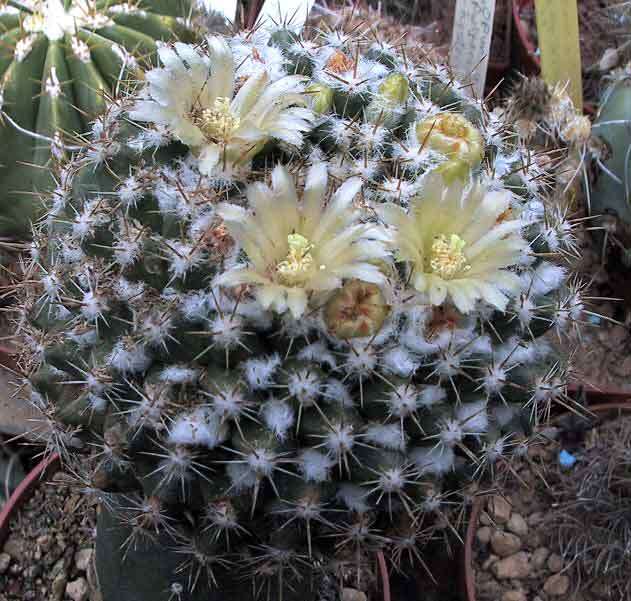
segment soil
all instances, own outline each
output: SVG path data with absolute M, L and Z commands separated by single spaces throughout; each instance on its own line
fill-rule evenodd
M 93 552 L 93 539 L 96 523 L 96 509 L 88 497 L 72 487 L 67 476 L 60 472 L 36 488 L 33 495 L 10 525 L 9 535 L 0 554 L 0 601 L 86 601 L 89 596 L 94 573 L 91 569 Z
M 570 428 L 565 430 L 548 430 L 545 434 L 557 437 L 530 448 L 527 458 L 513 465 L 510 473 L 497 484 L 497 492 L 486 499 L 476 530 L 473 552 L 473 566 L 475 574 L 477 601 L 600 601 L 628 598 L 620 591 L 614 590 L 609 577 L 592 579 L 586 576 L 586 569 L 564 533 L 580 518 L 571 510 L 579 495 L 577 485 L 592 468 L 594 460 L 600 460 L 619 435 L 620 428 L 629 432 L 631 427 L 631 417 L 624 416 L 609 420 L 593 429 Z M 570 452 L 577 461 L 572 468 L 564 469 L 559 466 L 559 452 L 563 449 Z M 573 419 L 574 426 L 579 422 Z

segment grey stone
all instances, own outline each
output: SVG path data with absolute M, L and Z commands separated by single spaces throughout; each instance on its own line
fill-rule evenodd
M 516 535 L 509 532 L 499 531 L 495 531 L 491 537 L 491 546 L 495 554 L 501 557 L 507 557 L 513 555 L 522 548 L 522 540 Z
M 563 574 L 554 574 L 547 579 L 544 584 L 543 589 L 546 594 L 552 597 L 557 597 L 565 595 L 569 588 L 570 582 L 569 577 Z
M 499 495 L 495 495 L 489 500 L 488 507 L 488 511 L 492 520 L 498 524 L 505 524 L 509 521 L 512 509 L 510 504 L 507 499 Z
M 84 578 L 80 577 L 80 578 L 70 582 L 66 585 L 65 594 L 73 601 L 86 601 L 88 597 L 89 590 L 87 582 Z
M 523 516 L 518 513 L 512 513 L 509 520 L 507 524 L 507 529 L 511 532 L 521 537 L 526 535 L 528 532 L 528 525 L 526 521 Z
M 501 601 L 527 601 L 527 597 L 526 593 L 520 590 L 514 590 L 510 591 L 506 591 L 502 596 Z
M 67 582 L 67 578 L 65 573 L 59 573 L 54 579 L 51 586 L 52 601 L 61 601 L 64 595 L 65 590 Z
M 366 595 L 361 591 L 355 589 L 349 588 L 342 588 L 342 601 L 367 601 Z
M 25 544 L 24 540 L 20 538 L 11 536 L 6 540 L 4 547 L 4 553 L 8 554 L 12 559 L 18 559 L 23 557 Z
M 529 576 L 531 572 L 531 568 L 528 554 L 522 551 L 498 561 L 493 564 L 491 568 L 495 576 L 500 580 L 517 579 L 525 578 Z
M 490 527 L 486 526 L 481 526 L 483 527 L 478 528 L 476 535 L 478 541 L 483 544 L 488 544 L 491 539 L 492 531 Z
M 11 557 L 8 553 L 2 552 L 4 553 L 0 553 L 0 574 L 4 574 L 7 570 L 9 567 L 11 561 Z
M 554 573 L 560 572 L 563 568 L 564 564 L 563 559 L 557 554 L 553 554 L 548 558 L 547 565 L 548 569 Z
M 83 572 L 87 572 L 88 567 L 92 559 L 93 552 L 93 548 L 86 548 L 80 550 L 75 553 L 74 558 L 75 565 L 78 570 Z
M 533 553 L 531 559 L 532 566 L 536 569 L 540 569 L 544 567 L 549 556 L 550 552 L 548 548 L 544 547 L 538 547 Z

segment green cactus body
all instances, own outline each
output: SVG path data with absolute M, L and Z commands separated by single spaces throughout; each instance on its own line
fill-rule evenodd
M 53 185 L 49 169 L 53 160 L 63 154 L 66 146 L 76 145 L 95 117 L 104 110 L 109 96 L 132 75 L 137 64 L 150 62 L 156 51 L 156 41 L 191 37 L 190 30 L 186 24 L 192 8 L 187 0 L 156 2 L 136 2 L 36 0 L 29 3 L 9 3 L 0 15 L 2 46 L 0 61 L 0 88 L 3 109 L 6 113 L 1 133 L 0 180 L 3 191 L 3 205 L 0 214 L 0 230 L 3 235 L 24 235 L 30 232 L 30 219 L 41 213 L 41 203 L 34 194 Z M 35 135 L 30 136 L 18 131 L 15 125 Z
M 102 502 L 96 558 L 105 601 L 163 601 L 230 597 L 235 587 L 245 599 L 315 599 L 327 578 L 365 587 L 374 551 L 383 548 L 399 567 L 415 557 L 428 532 L 441 527 L 456 480 L 487 473 L 517 450 L 534 420 L 564 394 L 565 372 L 540 335 L 548 328 L 561 332 L 577 323 L 582 309 L 581 289 L 566 284 L 566 269 L 546 259 L 572 239 L 564 223 L 549 223 L 537 184 L 530 181 L 527 152 L 496 133 L 505 127 L 488 116 L 488 128 L 456 113 L 448 120 L 453 94 L 474 113 L 481 108 L 453 89 L 439 105 L 423 91 L 428 80 L 439 79 L 445 87 L 451 77 L 427 63 L 407 70 L 405 58 L 390 50 L 363 51 L 368 42 L 334 32 L 316 42 L 255 32 L 229 39 L 212 37 L 202 46 L 176 45 L 162 49 L 163 68 L 147 73 L 142 91 L 109 105 L 82 150 L 59 166 L 46 214 L 35 233 L 20 322 L 26 370 L 33 400 L 55 420 L 60 450 Z M 385 94 L 391 111 L 387 122 L 361 109 Z M 311 111 L 311 86 L 326 86 L 335 99 Z M 459 174 L 449 182 L 442 175 L 456 152 Z M 544 258 L 529 251 L 543 237 L 549 251 Z M 432 138 L 431 118 L 447 124 Z M 294 59 L 310 67 L 295 76 Z M 519 195 L 505 190 L 518 179 Z M 79 448 L 78 463 L 69 448 Z
M 611 155 L 603 161 L 606 171 L 601 171 L 590 192 L 592 210 L 595 214 L 614 213 L 628 226 L 631 222 L 631 77 L 626 76 L 614 83 L 606 92 L 593 127 L 593 132 L 607 143 Z

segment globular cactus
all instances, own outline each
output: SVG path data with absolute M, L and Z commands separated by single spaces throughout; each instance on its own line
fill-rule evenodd
M 0 226 L 2 235 L 24 235 L 30 233 L 30 219 L 40 212 L 41 204 L 36 194 L 43 187 L 51 187 L 50 163 L 76 144 L 79 136 L 87 132 L 89 123 L 105 108 L 108 99 L 128 78 L 139 63 L 148 63 L 155 54 L 157 41 L 191 37 L 190 20 L 193 14 L 192 3 L 187 0 L 102 0 L 31 0 L 23 2 L 3 2 L 0 11 L 0 102 L 3 112 L 3 125 L 0 131 L 0 183 L 3 193 Z
M 617 233 L 629 252 L 631 241 L 631 64 L 625 70 L 621 70 L 613 76 L 613 82 L 606 88 L 594 125 L 594 132 L 604 143 L 599 152 L 595 153 L 596 167 L 596 178 L 589 192 L 592 211 L 595 215 L 614 215 L 622 226 Z
M 200 47 L 179 43 L 159 50 L 162 67 L 147 72 L 137 92 L 113 101 L 81 151 L 60 167 L 47 214 L 35 234 L 18 324 L 24 351 L 20 364 L 33 400 L 54 425 L 53 440 L 89 490 L 103 501 L 96 556 L 104 599 L 150 599 L 223 598 L 246 583 L 245 598 L 313 598 L 322 581 L 350 579 L 364 587 L 363 566 L 376 550 L 384 549 L 397 567 L 417 561 L 434 529 L 445 526 L 456 480 L 482 474 L 524 448 L 530 426 L 556 401 L 564 402 L 567 364 L 552 353 L 542 334 L 551 329 L 561 334 L 581 319 L 582 292 L 553 257 L 574 243 L 571 227 L 540 194 L 540 174 L 505 122 L 462 94 L 448 71 L 430 64 L 411 64 L 403 51 L 355 32 L 334 31 L 305 40 L 286 30 L 258 30 L 229 38 L 211 37 Z

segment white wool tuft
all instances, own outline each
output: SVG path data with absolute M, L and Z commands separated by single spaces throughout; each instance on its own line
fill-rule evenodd
M 301 454 L 300 459 L 299 468 L 304 478 L 308 482 L 324 482 L 329 480 L 330 476 L 330 471 L 334 464 L 334 460 L 330 457 L 313 449 L 307 449 Z
M 287 437 L 288 430 L 295 424 L 295 416 L 293 408 L 283 400 L 273 399 L 266 402 L 262 407 L 261 412 L 264 422 L 268 429 L 272 431 L 277 438 L 282 441 Z
M 455 461 L 455 453 L 451 447 L 440 444 L 432 447 L 419 447 L 412 450 L 410 455 L 420 474 L 433 474 L 439 476 L 445 474 L 454 468 Z
M 229 463 L 227 466 L 227 473 L 232 483 L 232 487 L 236 493 L 240 493 L 254 487 L 257 481 L 256 473 L 245 463 Z
M 407 378 L 411 376 L 416 371 L 420 365 L 419 361 L 414 359 L 412 355 L 408 351 L 401 347 L 397 347 L 386 351 L 382 357 L 382 364 L 386 371 L 400 377 Z
M 393 450 L 404 451 L 406 444 L 405 437 L 400 424 L 394 423 L 392 424 L 375 424 L 368 426 L 364 434 L 363 439 L 386 449 Z
M 481 400 L 476 402 L 466 403 L 459 406 L 456 412 L 456 416 L 464 432 L 479 434 L 486 432 L 489 426 L 487 410 L 487 400 Z
M 272 385 L 275 372 L 281 363 L 278 353 L 264 358 L 247 359 L 243 364 L 244 376 L 248 384 L 252 390 L 260 390 L 268 388 Z
M 138 344 L 127 348 L 123 341 L 118 340 L 108 357 L 107 362 L 116 369 L 124 373 L 140 373 L 146 370 L 151 363 L 151 359 L 145 351 L 143 346 Z
M 447 397 L 446 391 L 439 385 L 424 386 L 420 394 L 419 401 L 419 405 L 429 409 L 436 404 L 442 402 Z
M 315 342 L 301 349 L 297 356 L 299 360 L 314 362 L 332 369 L 336 368 L 336 361 L 334 356 L 327 348 L 323 342 Z
M 348 483 L 344 483 L 339 486 L 336 497 L 339 500 L 350 510 L 359 513 L 366 513 L 370 508 L 366 502 L 367 492 L 359 486 Z
M 175 445 L 185 445 L 204 446 L 211 449 L 214 448 L 226 440 L 228 433 L 228 429 L 225 424 L 222 424 L 220 419 L 211 409 L 201 407 L 191 413 L 177 417 L 169 429 L 169 443 Z
M 567 270 L 559 265 L 547 262 L 541 262 L 533 272 L 525 272 L 522 276 L 522 287 L 524 291 L 528 291 L 535 296 L 544 295 L 560 287 L 566 279 Z
M 323 387 L 322 394 L 324 400 L 330 403 L 339 403 L 342 407 L 349 408 L 354 406 L 353 398 L 352 397 L 344 383 L 337 379 L 331 378 L 326 381 Z
M 159 376 L 160 380 L 165 381 L 171 384 L 192 384 L 196 382 L 199 376 L 199 371 L 195 369 L 180 365 L 173 365 L 165 367 L 161 372 Z

